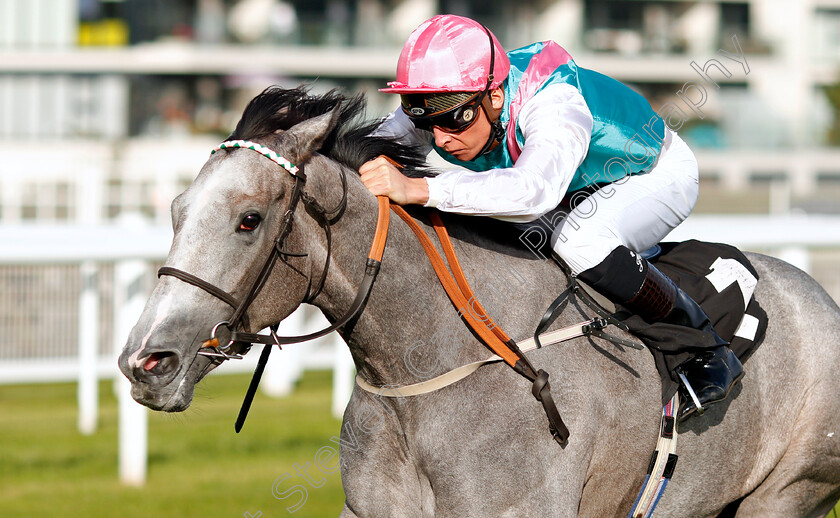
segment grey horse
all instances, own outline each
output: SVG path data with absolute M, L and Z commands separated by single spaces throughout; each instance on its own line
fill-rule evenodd
M 659 378 L 650 353 L 591 338 L 581 338 L 528 353 L 533 364 L 551 373 L 552 390 L 572 436 L 564 447 L 552 440 L 542 407 L 530 396 L 530 383 L 503 364 L 488 364 L 463 380 L 424 396 L 381 398 L 356 387 L 344 416 L 340 462 L 346 501 L 341 517 L 421 517 L 626 516 L 641 485 L 658 436 L 661 411 Z M 818 517 L 828 512 L 840 496 L 840 309 L 811 277 L 784 262 L 759 254 L 748 254 L 760 277 L 755 296 L 771 318 L 764 343 L 745 364 L 746 376 L 727 401 L 681 424 L 676 472 L 654 515 L 662 517 Z M 352 302 L 362 278 L 377 215 L 377 203 L 353 171 L 366 159 L 399 147 L 347 127 L 363 101 L 333 93 L 316 97 L 301 89 L 272 89 L 251 102 L 233 136 L 257 141 L 307 169 L 306 193 L 324 207 L 344 207 L 331 223 L 331 244 L 327 240 L 323 218 L 301 207 L 294 214 L 294 228 L 283 246 L 291 252 L 276 267 L 248 312 L 251 330 L 278 323 L 307 299 L 334 322 Z M 465 326 L 445 294 L 415 236 L 403 222 L 393 217 L 381 269 L 362 314 L 339 330 L 351 350 L 359 377 L 376 386 L 404 386 L 489 356 L 487 350 Z M 213 154 L 191 186 L 171 204 L 175 236 L 166 264 L 194 274 L 236 297 L 243 297 L 272 247 L 292 189 L 292 176 L 254 151 L 239 149 Z M 230 318 L 231 307 L 205 291 L 168 275 L 159 280 L 118 361 L 137 401 L 156 410 L 179 412 L 189 407 L 195 384 L 219 362 L 198 353 L 215 323 Z M 507 333 L 519 341 L 531 335 L 544 309 L 567 285 L 558 266 L 495 234 L 499 226 L 476 218 L 447 217 L 448 226 L 466 274 L 486 310 Z M 573 324 L 592 316 L 585 306 L 570 305 L 554 327 Z M 414 211 L 427 233 L 434 234 L 420 211 Z M 323 276 L 323 290 L 313 293 Z

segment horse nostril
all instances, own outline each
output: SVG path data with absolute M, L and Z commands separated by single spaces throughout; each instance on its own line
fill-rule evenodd
M 143 362 L 141 374 L 145 377 L 156 376 L 164 376 L 173 372 L 177 369 L 179 362 L 177 354 L 171 351 L 162 351 L 150 354 Z

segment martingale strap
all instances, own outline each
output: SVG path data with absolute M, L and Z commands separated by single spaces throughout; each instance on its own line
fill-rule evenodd
M 548 373 L 542 370 L 536 370 L 513 339 L 492 322 L 476 299 L 464 275 L 456 256 L 451 241 L 441 220 L 435 212 L 430 212 L 432 221 L 453 273 L 452 275 L 434 245 L 416 221 L 401 207 L 392 203 L 390 208 L 405 221 L 418 238 L 447 294 L 471 330 L 477 334 L 482 342 L 518 373 L 533 383 L 532 394 L 542 405 L 547 417 L 552 435 L 559 444 L 564 445 L 569 438 L 569 430 L 564 424 L 551 394 L 548 379 Z M 478 312 L 478 318 L 472 314 Z

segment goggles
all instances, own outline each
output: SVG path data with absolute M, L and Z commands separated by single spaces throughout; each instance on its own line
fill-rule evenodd
M 416 128 L 429 131 L 437 127 L 447 132 L 456 133 L 463 132 L 478 120 L 479 110 L 482 101 L 487 91 L 475 93 L 437 94 L 412 94 L 402 95 L 402 108 Z

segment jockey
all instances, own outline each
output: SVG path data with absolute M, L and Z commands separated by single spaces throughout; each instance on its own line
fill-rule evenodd
M 386 195 L 398 204 L 418 204 L 460 214 L 488 216 L 519 224 L 532 222 L 550 227 L 552 248 L 577 277 L 614 302 L 641 316 L 648 323 L 663 322 L 687 327 L 694 343 L 682 344 L 696 355 L 675 369 L 684 379 L 681 391 L 693 391 L 703 408 L 724 399 L 743 374 L 742 366 L 699 305 L 639 253 L 654 246 L 691 213 L 698 196 L 698 167 L 695 157 L 683 140 L 656 114 L 644 98 L 616 80 L 577 66 L 567 52 L 553 41 L 540 42 L 506 53 L 494 35 L 483 25 L 469 18 L 442 14 L 422 23 L 409 37 L 398 60 L 396 80 L 380 91 L 401 95 L 401 107 L 387 117 L 378 131 L 436 151 L 446 160 L 467 169 L 450 170 L 429 178 L 408 178 L 382 157 L 366 162 L 360 169 L 362 181 L 374 195 Z M 560 207 L 564 199 L 585 189 L 592 194 L 567 214 Z M 693 399 L 685 396 L 678 417 L 685 418 L 697 409 Z

